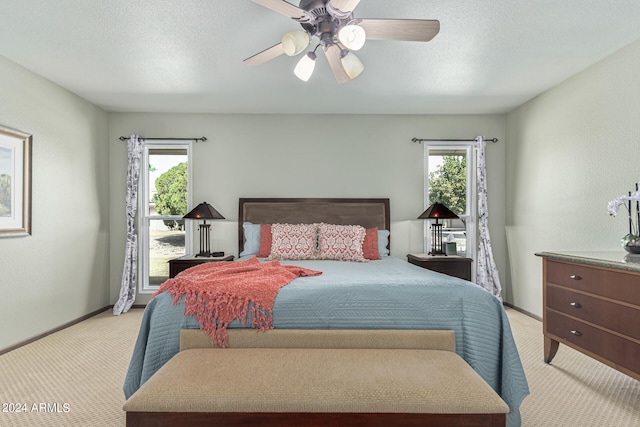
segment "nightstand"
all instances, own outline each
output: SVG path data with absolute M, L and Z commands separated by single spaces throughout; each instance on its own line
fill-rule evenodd
M 466 280 L 471 281 L 471 267 L 472 259 L 458 256 L 434 256 L 426 254 L 408 254 L 407 257 L 409 263 L 419 266 L 423 268 L 442 273 Z
M 179 273 L 193 266 L 201 264 L 210 262 L 229 261 L 233 261 L 234 257 L 233 255 L 229 255 L 221 257 L 196 257 L 192 255 L 186 255 L 169 261 L 169 278 L 173 278 Z

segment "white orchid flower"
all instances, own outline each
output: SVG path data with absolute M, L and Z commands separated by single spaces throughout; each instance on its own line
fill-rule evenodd
M 608 202 L 608 212 L 611 216 L 616 217 L 618 212 L 621 205 L 624 205 L 626 208 L 626 201 L 629 200 L 629 196 L 619 196 L 619 197 L 613 200 Z

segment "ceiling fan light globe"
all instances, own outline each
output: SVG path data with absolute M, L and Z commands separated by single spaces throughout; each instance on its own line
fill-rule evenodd
M 341 29 L 338 34 L 339 41 L 346 47 L 352 50 L 360 50 L 364 46 L 366 39 L 366 34 L 365 29 L 357 25 L 347 25 Z
M 290 56 L 294 56 L 302 52 L 309 45 L 310 41 L 310 37 L 308 33 L 303 31 L 294 31 L 286 33 L 282 37 L 282 47 L 286 55 Z
M 344 69 L 345 73 L 349 76 L 350 79 L 354 79 L 360 75 L 364 69 L 364 65 L 361 61 L 356 55 L 350 52 L 343 56 L 340 60 Z
M 303 56 L 298 62 L 294 69 L 294 73 L 300 80 L 304 81 L 308 81 L 313 73 L 315 66 L 315 62 L 316 56 L 311 52 Z

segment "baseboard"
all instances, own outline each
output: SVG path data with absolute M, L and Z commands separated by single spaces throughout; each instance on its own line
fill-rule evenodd
M 0 350 L 0 355 L 7 353 L 21 347 L 34 342 L 41 339 L 88 319 L 96 315 L 113 308 L 113 305 L 109 305 L 80 317 L 55 328 L 38 335 L 17 343 L 11 346 L 1 349 Z M 135 305 L 131 308 L 140 308 L 144 309 L 146 307 L 143 305 L 136 306 Z
M 503 301 L 503 305 L 528 316 L 539 321 L 540 321 L 544 320 L 542 318 L 534 314 L 515 306 L 509 303 Z

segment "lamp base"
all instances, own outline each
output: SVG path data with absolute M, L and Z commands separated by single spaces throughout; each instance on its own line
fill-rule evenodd
M 201 252 L 195 255 L 195 257 L 224 257 L 224 252 L 217 252 L 201 251 Z
M 443 224 L 438 222 L 438 218 L 436 218 L 436 223 L 432 225 L 432 248 L 430 254 L 433 255 L 442 255 L 446 256 L 446 252 L 443 249 L 442 234 L 442 230 Z

